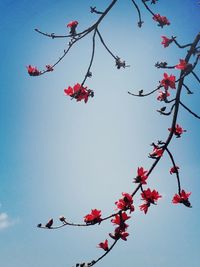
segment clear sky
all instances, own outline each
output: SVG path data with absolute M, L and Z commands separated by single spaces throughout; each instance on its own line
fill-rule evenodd
M 100 257 L 102 251 L 95 247 L 114 230 L 110 222 L 97 226 L 85 228 L 65 228 L 54 231 L 48 231 L 36 228 L 37 224 L 64 215 L 72 222 L 82 222 L 84 217 L 93 208 L 101 209 L 104 217 L 113 212 L 115 207 L 114 202 L 121 196 L 121 192 L 132 192 L 135 186 L 132 182 L 138 166 L 144 166 L 147 170 L 153 162 L 147 157 L 152 148 L 148 145 L 160 139 L 164 140 L 168 134 L 171 117 L 161 117 L 156 111 L 163 105 L 156 100 L 157 95 L 139 99 L 128 95 L 127 91 L 150 90 L 156 88 L 163 75 L 163 71 L 155 69 L 154 64 L 158 61 L 165 61 L 174 66 L 185 54 L 186 50 L 182 51 L 173 44 L 167 48 L 161 46 L 161 35 L 177 36 L 177 40 L 183 44 L 191 42 L 199 31 L 200 19 L 200 6 L 197 0 L 188 0 L 160 1 L 152 7 L 155 12 L 168 17 L 172 25 L 163 28 L 157 27 L 151 16 L 142 8 L 142 15 L 145 22 L 141 30 L 137 26 L 137 14 L 130 0 L 120 0 L 101 24 L 100 31 L 113 53 L 126 61 L 130 68 L 117 70 L 113 60 L 98 41 L 92 70 L 93 77 L 87 80 L 86 85 L 95 91 L 95 97 L 86 103 L 73 101 L 64 95 L 63 89 L 82 81 L 90 59 L 92 43 L 91 35 L 79 42 L 69 54 L 57 67 L 54 72 L 34 78 L 27 74 L 26 66 L 30 64 L 42 68 L 47 64 L 53 64 L 67 46 L 67 39 L 51 40 L 34 32 L 34 28 L 39 28 L 46 32 L 64 34 L 68 32 L 67 23 L 72 20 L 79 20 L 78 30 L 83 30 L 96 20 L 99 16 L 89 12 L 90 5 L 103 9 L 112 1 L 80 1 L 57 0 L 27 1 L 4 0 L 0 2 L 1 31 L 0 54 L 1 61 L 0 70 L 0 152 L 0 267 L 57 267 L 73 266 L 76 262 L 87 261 Z M 160 162 L 158 167 L 149 179 L 149 186 L 158 190 L 163 196 L 156 206 L 151 207 L 146 216 L 137 207 L 141 203 L 139 194 L 135 199 L 136 210 L 130 222 L 128 242 L 120 241 L 117 246 L 99 265 L 103 267 L 109 266 L 168 267 L 198 267 L 200 260 L 199 248 L 200 232 L 200 220 L 199 175 L 200 171 L 199 134 L 200 130 L 199 121 L 181 108 L 178 121 L 187 131 L 181 138 L 173 140 L 170 147 L 180 168 L 180 172 L 183 188 L 192 192 L 191 199 L 192 209 L 170 203 L 177 188 L 175 177 L 169 174 L 170 162 L 166 155 Z M 194 95 L 183 94 L 182 101 L 199 114 L 199 84 L 194 78 L 187 81 Z M 177 69 L 167 72 L 178 75 Z

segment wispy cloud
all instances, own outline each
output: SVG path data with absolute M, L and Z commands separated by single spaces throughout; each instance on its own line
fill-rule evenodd
M 1 213 L 0 214 L 0 230 L 4 229 L 10 226 L 11 224 L 11 223 L 8 216 L 5 212 Z

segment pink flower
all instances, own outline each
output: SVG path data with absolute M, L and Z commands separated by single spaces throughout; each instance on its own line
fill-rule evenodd
M 171 175 L 175 173 L 178 173 L 179 167 L 177 166 L 173 166 L 172 168 L 171 166 L 170 173 Z
M 169 95 L 170 97 L 170 93 L 166 90 L 165 91 L 161 91 L 157 92 L 159 93 L 157 97 L 157 100 L 160 101 L 165 101 L 166 100 Z
M 165 48 L 169 46 L 169 44 L 173 42 L 173 39 L 170 39 L 165 36 L 161 36 L 162 38 L 163 39 L 161 43 Z
M 146 181 L 148 177 L 147 173 L 149 172 L 146 170 L 145 171 L 143 167 L 138 167 L 137 172 L 137 176 L 138 177 L 134 178 L 134 182 L 137 183 L 146 184 Z
M 188 207 L 191 207 L 191 205 L 189 201 L 189 197 L 191 194 L 191 192 L 186 192 L 183 190 L 181 190 L 180 194 L 175 194 L 172 200 L 173 203 L 176 204 L 181 203 Z
M 109 236 L 115 240 L 117 240 L 121 238 L 122 240 L 127 241 L 127 237 L 129 236 L 129 233 L 126 232 L 121 230 L 118 228 L 116 228 L 114 234 L 110 233 L 109 232 Z
M 175 86 L 176 77 L 173 75 L 168 76 L 168 74 L 166 73 L 164 73 L 164 77 L 162 81 L 160 82 L 163 87 L 164 85 L 165 90 L 168 90 L 169 87 L 173 89 L 177 88 Z
M 30 65 L 28 67 L 27 65 L 27 70 L 29 75 L 32 76 L 36 76 L 40 75 L 41 72 L 35 67 L 34 67 Z
M 92 212 L 91 213 L 86 215 L 84 218 L 84 220 L 86 223 L 87 224 L 93 224 L 100 223 L 102 221 L 101 216 L 101 210 L 94 209 L 90 211 Z
M 171 129 L 173 128 L 168 128 L 168 129 L 171 133 L 173 131 L 173 133 L 177 136 L 175 137 L 180 138 L 183 133 L 187 131 L 185 130 L 178 124 L 176 124 L 174 131 Z
M 105 241 L 98 244 L 98 247 L 104 249 L 102 250 L 108 251 L 109 250 L 108 245 L 108 240 L 106 239 Z
M 94 96 L 94 92 L 86 87 L 81 86 L 78 82 L 77 84 L 76 84 L 72 87 L 70 86 L 66 89 L 64 89 L 64 93 L 69 96 L 71 96 L 71 97 L 76 99 L 78 101 L 84 100 L 85 103 L 87 103 L 89 97 L 93 97 Z
M 159 14 L 155 14 L 153 17 L 153 21 L 154 19 L 157 23 L 158 21 L 158 26 L 162 27 L 166 25 L 170 25 L 170 23 L 168 19 L 164 16 L 162 16 Z

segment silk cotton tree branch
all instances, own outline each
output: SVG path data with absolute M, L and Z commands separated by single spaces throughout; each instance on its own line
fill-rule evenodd
M 180 138 L 185 131 L 177 122 L 180 106 L 197 118 L 200 117 L 196 114 L 184 104 L 180 100 L 183 89 L 186 89 L 191 95 L 191 91 L 184 80 L 193 75 L 196 80 L 199 81 L 199 77 L 194 71 L 199 61 L 199 52 L 200 32 L 195 38 L 193 42 L 186 45 L 181 45 L 176 41 L 175 37 L 169 38 L 162 36 L 163 40 L 162 45 L 167 48 L 171 43 L 175 43 L 180 49 L 189 48 L 184 59 L 180 59 L 179 63 L 173 66 L 169 66 L 166 62 L 157 63 L 157 67 L 163 69 L 173 69 L 180 72 L 178 80 L 175 75 L 164 73 L 163 78 L 155 89 L 145 94 L 141 90 L 136 94 L 129 92 L 130 95 L 144 97 L 159 91 L 159 94 L 156 99 L 170 105 L 169 112 L 165 112 L 166 107 L 163 107 L 159 110 L 160 114 L 171 116 L 171 126 L 168 130 L 168 135 L 165 141 L 156 141 L 151 144 L 153 149 L 148 156 L 153 161 L 148 170 L 143 167 L 138 167 L 135 178 L 132 180 L 136 185 L 135 189 L 130 193 L 123 192 L 122 197 L 115 202 L 117 211 L 102 218 L 102 211 L 97 209 L 92 209 L 91 212 L 84 216 L 84 223 L 75 223 L 71 222 L 64 216 L 60 216 L 59 220 L 61 224 L 55 225 L 53 217 L 45 224 L 38 223 L 38 227 L 42 229 L 53 230 L 65 227 L 88 227 L 97 225 L 102 226 L 104 221 L 111 220 L 115 228 L 113 233 L 109 233 L 109 237 L 113 239 L 113 243 L 109 244 L 108 239 L 99 243 L 98 247 L 104 250 L 104 253 L 99 257 L 90 261 L 81 263 L 76 263 L 75 267 L 80 267 L 93 266 L 104 258 L 115 247 L 119 240 L 126 241 L 129 234 L 127 231 L 128 227 L 126 221 L 130 219 L 135 209 L 133 202 L 133 198 L 140 193 L 143 202 L 139 207 L 146 215 L 151 205 L 155 205 L 162 196 L 154 189 L 144 189 L 150 176 L 164 155 L 166 151 L 172 163 L 170 170 L 170 174 L 176 174 L 178 189 L 172 200 L 174 204 L 182 203 L 187 207 L 191 207 L 189 200 L 190 192 L 186 192 L 181 186 L 181 182 L 179 172 L 179 168 L 176 164 L 173 155 L 169 149 L 169 146 L 173 137 Z M 113 53 L 104 40 L 98 28 L 101 22 L 114 6 L 118 0 L 113 0 L 104 12 L 96 10 L 96 7 L 91 7 L 91 12 L 99 15 L 98 20 L 84 31 L 76 33 L 78 21 L 70 21 L 67 26 L 70 28 L 70 35 L 55 35 L 54 33 L 48 34 L 36 29 L 37 32 L 45 36 L 53 39 L 60 38 L 70 38 L 67 50 L 64 50 L 63 55 L 52 65 L 47 65 L 46 70 L 40 71 L 35 67 L 28 65 L 28 73 L 32 76 L 38 76 L 48 72 L 53 71 L 54 67 L 63 59 L 75 43 L 82 39 L 90 33 L 92 33 L 92 49 L 88 67 L 86 70 L 84 78 L 81 84 L 76 84 L 72 87 L 70 86 L 64 90 L 66 94 L 79 101 L 84 100 L 86 104 L 89 97 L 94 97 L 94 92 L 84 86 L 86 79 L 92 76 L 91 68 L 94 60 L 95 52 L 96 36 L 98 36 L 102 44 L 107 51 L 115 60 L 116 65 L 118 69 L 127 67 L 126 63 Z M 169 20 L 164 16 L 154 13 L 148 5 L 146 0 L 139 1 L 144 5 L 145 9 L 153 16 L 153 20 L 157 22 L 159 27 L 163 27 L 170 24 Z M 138 26 L 142 27 L 141 11 L 136 1 L 131 0 L 138 14 Z M 176 94 L 175 98 L 169 99 L 170 94 L 169 89 L 175 90 Z M 193 65 L 190 61 L 192 55 L 197 55 Z M 152 0 L 150 3 L 155 4 L 157 0 Z M 129 210 L 129 216 L 127 213 Z

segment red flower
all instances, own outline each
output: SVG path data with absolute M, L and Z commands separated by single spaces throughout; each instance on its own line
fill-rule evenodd
M 157 159 L 155 158 L 158 158 L 162 156 L 164 152 L 163 149 L 156 146 L 154 146 L 153 152 L 149 154 L 149 157 Z
M 149 208 L 151 204 L 156 204 L 156 201 L 163 196 L 159 195 L 158 191 L 154 190 L 152 192 L 150 188 L 147 188 L 149 189 L 143 191 L 141 194 L 142 200 L 143 200 L 146 202 L 141 205 L 140 206 L 140 210 L 144 211 L 145 215 L 147 213 L 148 209 Z
M 124 212 L 120 214 L 116 214 L 114 219 L 111 220 L 112 223 L 119 225 L 123 224 L 126 220 L 130 219 L 131 217 L 126 214 L 126 212 Z M 125 226 L 128 227 L 128 226 L 129 225 Z
M 163 39 L 161 43 L 165 48 L 169 46 L 169 44 L 173 42 L 173 39 L 170 39 L 165 36 L 161 36 L 162 38 Z
M 188 66 L 187 62 L 183 59 L 180 59 L 179 62 L 180 63 L 176 65 L 175 68 L 178 69 L 182 70 L 186 70 L 187 66 Z
M 53 71 L 53 67 L 50 65 L 46 65 L 46 69 L 48 69 L 46 71 L 50 72 L 48 71 Z
M 168 76 L 168 74 L 166 73 L 164 73 L 164 79 L 160 82 L 163 87 L 164 85 L 164 87 L 166 91 L 169 87 L 173 89 L 177 88 L 175 86 L 176 77 L 173 75 Z
M 84 218 L 84 220 L 86 223 L 87 224 L 93 224 L 100 223 L 102 221 L 101 216 L 101 210 L 94 209 L 90 211 L 92 212 L 91 213 L 86 215 Z
M 74 85 L 74 87 L 69 86 L 67 89 L 64 89 L 65 94 L 72 97 L 73 98 L 74 98 L 78 101 L 84 100 L 85 103 L 87 103 L 88 99 L 88 97 L 92 97 L 94 96 L 94 92 L 86 87 L 81 86 L 78 82 L 77 84 Z
M 170 172 L 171 176 L 173 173 L 178 173 L 179 167 L 177 166 L 172 166 L 174 167 L 171 167 Z
M 181 203 L 188 207 L 191 207 L 191 205 L 189 201 L 189 197 L 191 194 L 191 192 L 186 192 L 183 190 L 179 193 L 181 194 L 175 194 L 172 200 L 173 203 L 176 204 Z
M 153 21 L 154 19 L 157 23 L 158 21 L 158 26 L 162 27 L 166 25 L 170 25 L 170 23 L 168 19 L 164 16 L 162 16 L 159 14 L 155 14 L 153 17 Z
M 144 204 L 143 204 L 139 206 L 141 211 L 144 211 L 145 215 L 146 214 L 150 205 L 150 203 L 146 203 Z
M 109 250 L 108 245 L 108 240 L 106 239 L 105 241 L 98 244 L 98 247 L 104 249 L 106 251 L 108 251 Z
M 159 93 L 157 99 L 157 100 L 161 101 L 165 101 L 166 100 L 169 95 L 170 97 L 170 93 L 166 90 L 164 91 L 159 91 Z
M 72 28 L 72 27 L 76 27 L 78 25 L 78 21 L 70 21 L 67 25 L 67 27 Z
M 146 170 L 145 171 L 143 167 L 138 167 L 137 172 L 137 176 L 138 177 L 134 178 L 134 182 L 137 183 L 146 184 L 146 180 L 148 177 L 147 173 L 149 172 Z
M 176 136 L 178 138 L 180 138 L 181 134 L 184 134 L 182 133 L 187 131 L 185 130 L 178 124 L 177 123 L 173 132 Z M 172 128 L 168 128 L 169 131 L 172 132 Z
M 119 228 L 117 228 L 116 227 L 115 232 L 114 234 L 109 233 L 109 236 L 115 240 L 117 240 L 121 238 L 122 240 L 127 241 L 127 238 L 129 235 L 130 234 L 124 231 L 119 230 Z
M 28 67 L 27 65 L 27 70 L 30 76 L 36 76 L 40 75 L 41 72 L 35 67 L 34 67 L 30 65 Z
M 115 202 L 116 205 L 118 209 L 126 211 L 126 210 L 130 210 L 130 212 L 133 212 L 134 210 L 134 206 L 132 205 L 133 203 L 133 198 L 130 194 L 126 193 L 122 193 L 123 198 L 118 200 L 118 201 Z
M 70 33 L 71 35 L 75 35 L 76 33 L 76 28 L 78 24 L 78 21 L 70 21 L 67 25 L 67 27 L 71 28 L 70 29 Z

